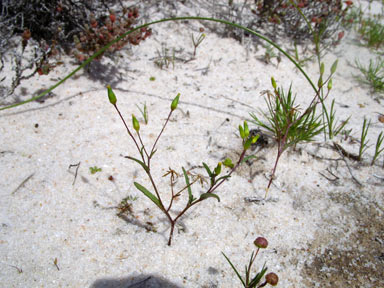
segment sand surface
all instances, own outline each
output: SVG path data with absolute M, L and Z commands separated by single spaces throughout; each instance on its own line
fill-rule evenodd
M 245 120 L 250 120 L 250 112 L 258 113 L 266 109 L 263 91 L 270 88 L 271 75 L 287 90 L 291 83 L 299 105 L 304 108 L 314 96 L 309 84 L 289 60 L 283 57 L 279 64 L 274 58 L 270 64 L 263 63 L 264 49 L 242 44 L 232 38 L 223 38 L 206 28 L 206 38 L 199 48 L 195 59 L 186 63 L 180 60 L 161 70 L 153 63 L 162 47 L 177 50 L 181 59 L 188 59 L 192 52 L 191 33 L 197 35 L 204 22 L 164 23 L 153 27 L 153 35 L 138 46 L 124 50 L 113 58 L 92 64 L 89 72 L 82 71 L 59 87 L 42 103 L 34 102 L 0 113 L 0 287 L 221 287 L 240 287 L 240 283 L 221 253 L 225 253 L 242 272 L 254 248 L 253 240 L 260 235 L 268 239 L 269 247 L 258 255 L 254 272 L 266 262 L 269 269 L 279 275 L 279 287 L 384 287 L 384 232 L 383 155 L 374 166 L 370 165 L 377 136 L 383 130 L 384 124 L 378 120 L 379 113 L 384 113 L 383 100 L 368 87 L 357 82 L 353 76 L 360 72 L 353 66 L 356 58 L 365 64 L 376 57 L 374 52 L 359 45 L 359 35 L 348 31 L 341 43 L 327 52 L 324 61 L 327 74 L 334 60 L 339 59 L 339 66 L 333 78 L 333 90 L 326 104 L 334 98 L 338 119 L 342 121 L 351 116 L 347 129 L 353 129 L 346 140 L 342 134 L 326 142 L 321 134 L 314 143 L 300 144 L 283 155 L 267 199 L 260 201 L 249 200 L 263 199 L 277 151 L 272 138 L 269 145 L 252 151 L 256 158 L 243 165 L 217 190 L 222 202 L 209 199 L 189 210 L 176 227 L 172 247 L 166 246 L 170 225 L 158 208 L 133 186 L 134 180 L 150 188 L 149 180 L 140 165 L 123 157 L 139 155 L 107 97 L 106 85 L 111 84 L 118 98 L 118 105 L 130 126 L 132 112 L 140 119 L 142 140 L 149 146 L 154 142 L 168 114 L 171 101 L 180 92 L 180 103 L 157 146 L 158 150 L 152 161 L 152 170 L 166 203 L 169 195 L 169 179 L 161 177 L 171 168 L 180 173 L 182 167 L 203 175 L 202 161 L 213 167 L 227 156 L 236 159 L 241 151 L 241 141 L 236 128 Z M 64 64 L 46 76 L 37 76 L 23 83 L 24 99 L 51 85 L 74 69 L 77 65 L 67 56 L 62 56 Z M 361 128 L 364 117 L 372 120 L 368 136 L 370 146 L 361 163 L 342 156 L 332 147 L 334 141 L 352 153 L 358 153 Z M 118 206 L 125 197 L 130 197 L 132 212 L 118 218 Z M 178 3 L 178 14 L 205 13 L 196 7 L 189 7 Z M 318 66 L 313 61 L 304 67 L 315 82 L 318 78 Z M 137 106 L 142 107 L 145 102 L 148 108 L 150 122 L 146 126 Z M 175 205 L 176 212 L 184 205 L 188 197 L 184 193 Z M 204 189 L 196 183 L 193 189 L 196 196 Z M 91 174 L 89 167 L 101 167 L 101 172 Z M 80 163 L 75 179 L 76 168 L 69 165 Z M 292 47 L 287 40 L 284 45 Z

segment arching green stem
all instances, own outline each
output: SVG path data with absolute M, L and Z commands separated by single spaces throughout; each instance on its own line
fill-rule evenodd
M 301 73 L 302 73 L 317 94 L 317 90 L 315 85 L 307 74 L 297 62 L 285 51 L 277 44 L 271 40 L 257 32 L 251 29 L 245 27 L 241 25 L 224 20 L 206 17 L 188 16 L 185 17 L 168 18 L 155 21 L 141 25 L 129 31 L 118 37 L 99 50 L 94 54 L 86 60 L 79 66 L 65 77 L 49 88 L 40 94 L 25 101 L 24 101 L 0 108 L 0 111 L 16 107 L 30 102 L 38 99 L 44 96 L 62 84 L 83 68 L 90 63 L 96 58 L 106 51 L 109 47 L 116 43 L 130 34 L 142 28 L 154 25 L 160 23 L 172 21 L 193 20 L 208 21 L 220 23 L 241 29 L 265 41 L 277 49 L 293 63 Z

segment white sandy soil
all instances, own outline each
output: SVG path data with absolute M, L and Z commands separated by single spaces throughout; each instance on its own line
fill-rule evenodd
M 277 287 L 384 287 L 384 231 L 383 156 L 374 165 L 370 165 L 377 136 L 383 130 L 384 124 L 378 120 L 379 113 L 384 113 L 383 100 L 368 87 L 357 82 L 354 77 L 359 72 L 353 65 L 356 58 L 365 64 L 376 57 L 373 51 L 358 45 L 360 40 L 354 32 L 348 32 L 340 44 L 328 52 L 324 59 L 327 74 L 334 60 L 339 58 L 339 66 L 333 80 L 333 90 L 327 103 L 336 98 L 337 119 L 344 120 L 351 116 L 347 128 L 353 131 L 346 141 L 342 135 L 332 139 L 350 152 L 357 154 L 363 118 L 372 119 L 368 137 L 370 146 L 361 164 L 341 155 L 320 135 L 314 143 L 299 145 L 283 155 L 266 201 L 250 202 L 249 199 L 263 198 L 276 155 L 276 146 L 271 138 L 268 146 L 253 151 L 257 158 L 243 165 L 217 192 L 222 200 L 209 199 L 191 209 L 181 220 L 175 232 L 172 247 L 166 246 L 170 226 L 163 214 L 133 185 L 134 180 L 150 188 L 147 177 L 139 165 L 122 156 L 140 157 L 107 97 L 106 85 L 111 84 L 118 98 L 118 105 L 130 126 L 132 112 L 140 119 L 142 137 L 149 147 L 154 142 L 168 114 L 170 103 L 177 93 L 181 93 L 180 103 L 160 140 L 153 161 L 152 171 L 164 198 L 169 196 L 168 178 L 161 178 L 170 167 L 180 173 L 182 167 L 204 174 L 201 163 L 206 162 L 211 168 L 226 157 L 236 159 L 241 151 L 241 140 L 237 135 L 237 127 L 253 112 L 265 111 L 266 107 L 262 90 L 271 89 L 270 76 L 287 89 L 291 85 L 303 110 L 314 95 L 312 88 L 291 62 L 284 58 L 278 65 L 274 58 L 269 65 L 260 60 L 265 50 L 246 46 L 233 39 L 221 37 L 206 28 L 206 38 L 198 49 L 196 59 L 187 63 L 177 61 L 167 69 L 160 70 L 153 61 L 164 42 L 171 49 L 183 49 L 180 57 L 189 58 L 192 51 L 191 34 L 198 35 L 198 30 L 205 23 L 165 23 L 153 27 L 153 35 L 138 46 L 123 51 L 111 61 L 106 58 L 100 63 L 92 64 L 90 72 L 82 71 L 59 87 L 42 103 L 34 102 L 0 113 L 0 287 L 198 287 L 215 288 L 240 287 L 240 283 L 223 256 L 223 251 L 242 272 L 254 248 L 253 240 L 260 235 L 268 239 L 269 247 L 258 254 L 254 273 L 266 262 L 269 272 L 274 271 L 281 278 Z M 76 67 L 68 56 L 62 56 L 65 63 L 46 76 L 38 76 L 22 83 L 26 99 L 41 89 L 47 88 Z M 131 201 L 132 214 L 127 214 L 125 220 L 117 216 L 119 203 L 127 196 L 138 198 Z M 149 124 L 145 125 L 136 104 L 142 107 L 145 102 L 149 112 Z M 316 63 L 308 63 L 305 69 L 317 83 L 318 71 Z M 188 199 L 184 193 L 174 207 L 177 212 Z M 98 166 L 103 170 L 91 175 L 89 167 Z M 193 191 L 197 196 L 204 190 L 196 183 Z M 180 14 L 191 8 L 178 3 Z M 68 166 L 81 162 L 75 180 L 75 167 Z

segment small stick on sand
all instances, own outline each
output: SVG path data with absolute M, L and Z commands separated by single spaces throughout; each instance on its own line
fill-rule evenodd
M 20 185 L 10 194 L 13 195 L 18 191 L 18 190 L 24 186 L 26 182 L 34 176 L 35 172 L 31 174 L 20 183 L 22 184 L 18 184 Z

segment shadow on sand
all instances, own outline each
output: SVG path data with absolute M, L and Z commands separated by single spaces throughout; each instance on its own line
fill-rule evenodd
M 182 288 L 182 287 L 170 282 L 163 278 L 158 276 L 152 275 L 136 275 L 134 276 L 130 276 L 123 278 L 105 278 L 96 280 L 89 288 Z

